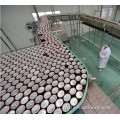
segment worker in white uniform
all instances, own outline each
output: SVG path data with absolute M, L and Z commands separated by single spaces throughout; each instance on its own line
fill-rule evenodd
M 103 46 L 99 54 L 100 59 L 99 60 L 99 65 L 98 68 L 99 66 L 99 71 L 103 71 L 106 66 L 107 63 L 109 59 L 111 52 L 110 48 L 110 44 L 111 43 L 107 42 L 106 41 L 105 46 Z

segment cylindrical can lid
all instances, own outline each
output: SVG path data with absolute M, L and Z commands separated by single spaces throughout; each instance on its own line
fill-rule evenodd
M 49 91 L 52 87 L 52 85 L 47 85 L 45 88 L 46 91 Z
M 7 93 L 2 96 L 2 100 L 6 100 L 10 97 L 10 93 Z
M 25 114 L 30 114 L 30 110 L 26 110 L 22 113 Z
M 65 83 L 69 83 L 70 81 L 69 77 L 68 79 L 67 77 L 64 81 Z
M 58 88 L 56 87 L 55 86 L 52 90 L 52 94 L 56 94 L 58 92 Z
M 70 83 L 72 86 L 76 85 L 76 81 L 75 80 L 71 80 Z
M 39 83 L 41 80 L 41 78 L 38 78 L 34 81 L 37 83 Z
M 58 75 L 54 75 L 53 78 L 54 80 L 58 79 Z
M 70 77 L 69 76 L 69 73 L 65 73 L 64 76 L 66 78 Z
M 78 74 L 80 74 L 80 69 L 76 69 L 75 73 L 76 72 Z
M 49 78 L 50 77 L 54 76 L 54 72 L 50 72 L 49 74 Z
M 40 86 L 44 86 L 46 83 L 45 79 L 44 81 L 43 79 L 39 84 Z
M 82 74 L 82 78 L 85 78 L 83 79 L 87 78 L 87 74 Z
M 79 91 L 76 93 L 76 97 L 79 99 L 82 98 L 83 94 L 81 91 Z
M 27 86 L 23 86 L 20 88 L 20 92 L 24 92 L 27 88 Z
M 63 88 L 64 86 L 64 82 L 60 82 L 58 85 L 59 88 Z
M 0 110 L 0 114 L 6 114 L 9 110 L 10 107 L 9 106 L 5 106 Z
M 51 84 L 53 80 L 54 79 L 49 78 L 47 81 L 47 84 Z
M 42 108 L 46 108 L 48 106 L 49 102 L 48 100 L 44 100 L 43 102 L 42 100 L 41 107 Z
M 22 105 L 18 107 L 16 111 L 16 114 L 20 114 L 25 110 L 25 106 L 23 105 Z
M 80 69 L 83 69 L 85 67 L 82 65 L 80 65 Z
M 12 109 L 16 109 L 19 105 L 19 101 L 16 101 L 12 103 L 11 108 Z
M 38 93 L 42 93 L 44 91 L 44 87 L 40 87 L 38 90 Z
M 62 90 L 60 90 L 57 95 L 59 96 L 57 97 L 63 97 L 64 95 L 64 91 Z
M 64 72 L 62 71 L 60 71 L 59 74 L 59 76 L 63 76 Z
M 23 97 L 21 100 L 21 104 L 23 104 L 27 103 L 29 98 L 27 97 Z
M 52 113 L 55 109 L 55 105 L 54 104 L 50 104 L 47 108 L 47 112 L 50 113 Z
M 83 88 L 81 84 L 78 84 L 76 87 L 77 90 L 82 90 L 82 88 Z
M 86 69 L 82 69 L 82 73 L 86 73 L 87 72 Z
M 33 76 L 31 79 L 31 80 L 35 80 L 37 77 L 38 76 Z
M 27 110 L 28 109 L 32 108 L 34 104 L 34 100 L 30 100 L 26 105 Z
M 70 72 L 72 75 L 74 73 L 74 69 L 71 69 Z
M 36 103 L 40 103 L 43 99 L 43 97 L 44 96 L 40 95 L 36 97 L 35 101 Z
M 38 84 L 35 84 L 32 88 L 33 91 L 37 90 L 39 86 Z
M 46 114 L 46 110 L 45 109 L 41 109 L 38 113 L 39 114 Z
M 70 101 L 71 97 L 71 95 L 69 94 L 65 94 L 64 99 L 64 101 L 68 101 L 66 102 Z
M 73 98 L 70 100 L 70 104 L 73 106 L 77 105 L 78 101 L 77 98 Z
M 73 95 L 76 93 L 76 89 L 75 88 L 71 88 L 70 90 L 70 94 Z
M 29 95 L 31 93 L 31 89 L 27 89 L 24 93 L 25 96 Z
M 64 79 L 63 75 L 62 77 L 61 75 L 58 79 L 58 81 L 63 81 Z
M 38 104 L 34 105 L 32 109 L 32 113 L 35 114 L 40 110 L 40 106 L 41 105 Z
M 80 76 L 76 76 L 75 80 L 76 78 L 76 81 L 80 81 L 81 79 L 81 77 Z
M 72 73 L 70 76 L 70 79 L 74 79 L 75 77 L 74 73 L 73 75 Z
M 64 105 L 62 107 L 63 112 L 65 112 L 65 113 L 69 111 L 70 109 L 70 104 L 68 103 L 64 103 Z
M 56 106 L 59 107 L 61 107 L 63 104 L 63 99 L 58 99 L 56 102 Z
M 54 114 L 62 114 L 62 110 L 59 108 L 57 108 L 54 112 Z
M 30 96 L 30 99 L 35 99 L 37 96 L 37 92 L 33 92 Z
M 15 96 L 15 100 L 18 100 L 22 98 L 23 97 L 23 93 L 19 93 Z
M 56 86 L 58 83 L 58 81 L 56 80 L 52 82 L 52 86 Z
M 47 99 L 51 96 L 51 92 L 47 92 L 44 94 L 44 98 Z
M 54 103 L 57 99 L 57 96 L 56 95 L 52 95 L 49 100 L 50 100 L 50 103 Z
M 15 114 L 15 112 L 16 111 L 12 110 L 7 113 L 9 114 Z
M 66 84 L 64 87 L 65 90 L 69 90 L 71 88 L 70 84 Z
M 85 85 L 86 84 L 86 80 L 84 79 L 83 79 L 79 82 L 83 85 Z

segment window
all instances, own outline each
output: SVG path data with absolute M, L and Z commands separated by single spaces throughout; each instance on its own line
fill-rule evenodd
M 113 8 L 103 8 L 102 11 L 102 16 L 100 17 L 105 18 L 106 18 L 112 15 L 112 12 Z
M 46 15 L 48 15 L 53 14 L 52 11 L 47 11 L 49 12 L 38 12 L 39 17 Z M 32 15 L 35 21 L 38 21 L 37 16 L 37 14 L 36 13 L 32 13 Z M 54 11 L 54 14 L 62 14 L 61 13 L 60 11 Z

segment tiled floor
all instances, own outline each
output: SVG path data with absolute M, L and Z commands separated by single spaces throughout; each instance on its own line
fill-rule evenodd
M 85 114 L 120 114 L 120 111 L 112 102 L 105 94 L 98 86 L 98 85 L 95 84 L 97 83 L 93 83 L 89 88 L 88 86 L 88 89 L 86 97 L 81 107 Z

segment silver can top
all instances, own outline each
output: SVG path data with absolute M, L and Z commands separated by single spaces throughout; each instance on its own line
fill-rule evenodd
M 53 113 L 55 109 L 55 105 L 54 104 L 50 104 L 47 108 L 47 112 L 49 113 Z
M 59 107 L 61 107 L 63 104 L 63 99 L 58 99 L 56 102 L 56 106 Z
M 64 95 L 65 94 L 63 90 L 60 90 L 57 95 L 59 97 L 63 97 Z
M 65 100 L 66 102 L 70 101 L 71 97 L 71 95 L 69 94 L 65 94 L 64 98 L 64 102 Z
M 78 101 L 77 98 L 73 98 L 70 100 L 70 104 L 73 106 L 77 105 Z
M 42 108 L 46 108 L 48 106 L 49 102 L 48 100 L 44 100 L 43 102 L 42 100 L 41 107 Z

